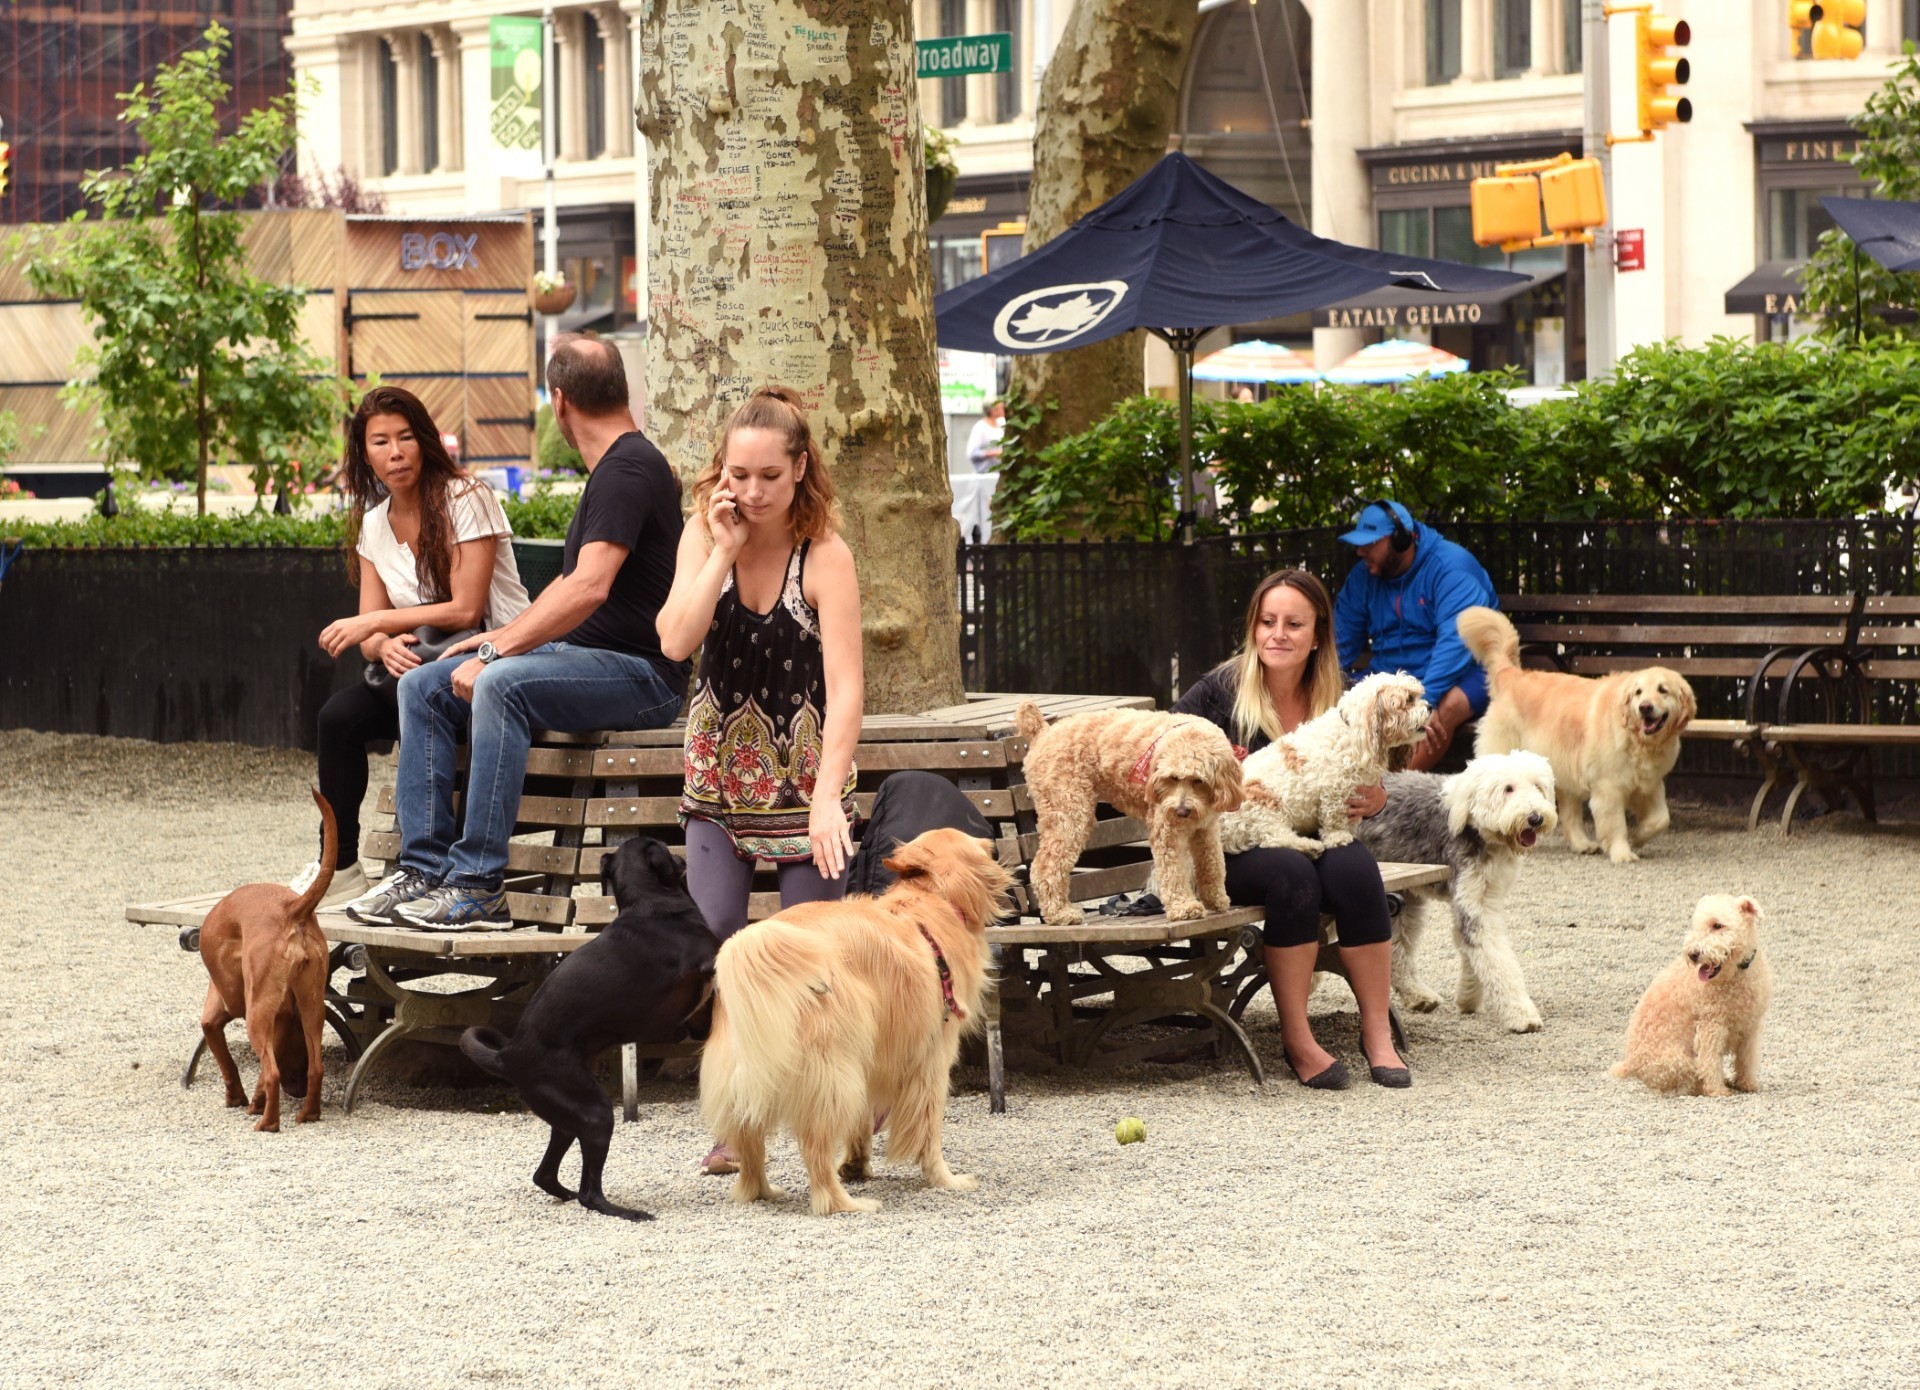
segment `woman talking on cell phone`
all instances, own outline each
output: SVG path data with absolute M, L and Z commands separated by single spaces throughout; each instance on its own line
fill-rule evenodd
M 369 891 L 359 860 L 359 814 L 369 780 L 367 744 L 399 737 L 396 682 L 419 662 L 417 629 L 434 628 L 446 633 L 503 625 L 529 605 L 511 547 L 512 527 L 490 488 L 455 465 L 428 410 L 417 397 L 402 388 L 383 386 L 368 390 L 347 426 L 341 484 L 348 496 L 349 578 L 359 590 L 359 612 L 326 625 L 317 641 L 335 659 L 354 646 L 391 679 L 353 682 L 335 693 L 320 709 L 317 728 L 318 781 L 338 821 L 336 876 L 322 906 L 345 902 Z M 301 891 L 320 870 L 317 859 L 291 885 Z

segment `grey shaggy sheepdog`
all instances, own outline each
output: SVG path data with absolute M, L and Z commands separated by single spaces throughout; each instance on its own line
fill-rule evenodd
M 1501 1026 L 1516 1033 L 1541 1029 L 1542 1017 L 1530 997 L 1506 929 L 1503 908 L 1518 871 L 1519 857 L 1556 826 L 1554 780 L 1550 763 L 1538 754 L 1521 751 L 1473 758 L 1462 773 L 1446 776 L 1420 772 L 1392 773 L 1383 780 L 1387 796 L 1384 810 L 1356 825 L 1356 835 L 1380 860 L 1445 864 L 1452 872 L 1447 884 L 1412 890 L 1415 898 L 1449 897 L 1461 964 L 1456 1000 L 1462 1013 L 1473 1013 L 1483 1005 Z M 1423 924 L 1418 911 L 1396 919 L 1392 958 L 1392 986 L 1409 1008 L 1423 1012 L 1436 1008 L 1439 997 L 1419 981 L 1414 957 Z

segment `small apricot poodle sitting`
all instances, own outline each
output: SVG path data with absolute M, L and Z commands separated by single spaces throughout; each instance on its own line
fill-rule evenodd
M 1049 727 L 1036 705 L 1024 701 L 1017 712 L 1018 731 L 1031 741 L 1023 765 L 1037 815 L 1039 843 L 1029 874 L 1045 923 L 1074 925 L 1084 920 L 1069 891 L 1069 878 L 1094 825 L 1097 805 L 1102 802 L 1147 822 L 1155 872 L 1169 919 L 1189 920 L 1229 908 L 1216 818 L 1241 804 L 1241 766 L 1232 744 L 1216 726 L 1201 717 L 1135 710 L 1102 711 L 1067 717 Z
M 1697 904 L 1683 953 L 1656 977 L 1630 1016 L 1624 1059 L 1611 1070 L 1614 1076 L 1637 1078 L 1656 1091 L 1675 1094 L 1729 1095 L 1724 1063 L 1731 1057 L 1733 1067 L 1732 1089 L 1750 1093 L 1758 1088 L 1758 1054 L 1762 1020 L 1772 995 L 1770 964 L 1756 939 L 1761 910 L 1751 897 L 1708 895 Z
M 1389 769 L 1393 751 L 1420 743 L 1431 716 L 1419 678 L 1380 672 L 1364 678 L 1344 693 L 1336 706 L 1247 757 L 1245 766 L 1246 805 L 1223 822 L 1221 834 L 1225 852 L 1236 853 L 1255 847 L 1291 848 L 1311 857 L 1355 839 L 1348 801 L 1356 790 L 1378 784 Z

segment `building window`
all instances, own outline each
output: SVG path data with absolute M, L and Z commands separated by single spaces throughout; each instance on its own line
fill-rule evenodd
M 1461 71 L 1461 0 L 1426 0 L 1426 53 L 1427 85 L 1436 86 L 1450 82 L 1459 76 Z
M 1428 210 L 1424 209 L 1382 211 L 1379 215 L 1380 230 L 1379 249 L 1390 254 L 1430 258 L 1432 253 Z
M 1903 0 L 1902 11 L 1902 34 L 1904 39 L 1920 43 L 1920 0 Z
M 1584 71 L 1584 24 L 1582 0 L 1563 0 L 1562 13 L 1562 71 L 1571 73 Z
M 1817 188 L 1773 188 L 1767 194 L 1768 232 L 1764 260 L 1804 260 L 1812 254 L 1822 233 L 1833 227 L 1835 223 L 1818 201 L 1823 197 L 1866 197 L 1867 189 L 1858 182 L 1852 184 Z
M 383 176 L 392 175 L 399 166 L 399 124 L 397 56 L 387 40 L 381 38 L 378 42 L 378 94 L 380 117 L 380 171 Z
M 930 245 L 935 291 L 941 293 L 965 283 L 982 274 L 981 238 L 976 232 L 970 235 L 932 238 Z
M 606 90 L 607 45 L 597 19 L 589 14 L 583 18 L 582 25 L 586 112 L 585 139 L 587 158 L 600 159 L 606 152 Z
M 1532 0 L 1497 0 L 1496 16 L 1496 78 L 1511 78 L 1520 76 L 1530 68 L 1532 41 L 1531 22 Z
M 432 171 L 440 167 L 439 94 L 439 71 L 431 40 L 425 33 L 417 38 L 420 79 L 423 171 Z
M 1019 10 L 1020 0 L 993 0 L 993 27 L 995 31 L 1011 34 L 1010 70 L 995 76 L 996 120 L 1002 123 L 1009 122 L 1020 116 L 1021 64 Z
M 964 76 L 940 79 L 942 125 L 950 128 L 965 120 L 967 113 L 967 80 Z M 940 0 L 939 13 L 939 27 L 941 37 L 954 37 L 966 34 L 967 0 Z

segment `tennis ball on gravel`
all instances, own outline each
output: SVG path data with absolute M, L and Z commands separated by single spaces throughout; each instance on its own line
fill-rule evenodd
M 1123 1145 L 1145 1141 L 1146 1135 L 1146 1128 L 1143 1121 L 1134 1117 L 1123 1118 L 1116 1126 L 1115 1135 L 1117 1142 Z

